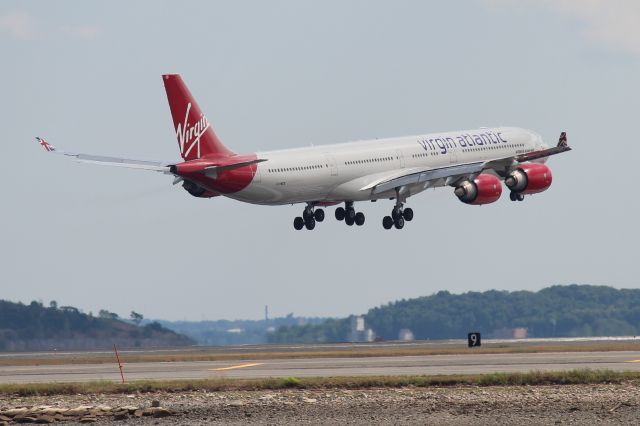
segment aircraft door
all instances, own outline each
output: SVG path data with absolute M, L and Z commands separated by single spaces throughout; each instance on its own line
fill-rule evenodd
M 401 150 L 397 150 L 396 152 L 396 156 L 399 161 L 399 164 L 400 168 L 404 168 L 405 166 L 405 162 L 403 154 Z
M 451 164 L 456 163 L 457 161 L 457 154 L 456 150 L 452 149 L 449 149 L 449 159 Z
M 331 177 L 332 176 L 337 176 L 338 172 L 336 164 L 335 159 L 332 155 L 327 153 L 325 155 L 326 160 L 326 164 L 329 168 Z

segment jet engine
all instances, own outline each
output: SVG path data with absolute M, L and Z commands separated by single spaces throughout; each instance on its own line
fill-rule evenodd
M 502 186 L 500 180 L 495 176 L 487 174 L 481 174 L 473 180 L 464 180 L 455 188 L 454 193 L 463 203 L 474 205 L 480 205 L 492 203 L 498 200 L 502 193 Z
M 182 186 L 185 190 L 195 197 L 202 198 L 210 198 L 216 196 L 220 194 L 213 193 L 195 183 L 195 182 L 188 180 L 184 180 Z
M 512 192 L 520 194 L 533 194 L 545 191 L 549 188 L 552 182 L 552 175 L 551 171 L 546 165 L 537 163 L 525 163 L 520 166 L 509 174 L 505 179 L 505 184 Z

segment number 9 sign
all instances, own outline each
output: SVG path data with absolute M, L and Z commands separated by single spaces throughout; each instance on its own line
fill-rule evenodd
M 468 333 L 468 346 L 469 348 L 476 347 L 480 347 L 481 345 L 481 334 L 478 332 L 471 332 L 473 333 Z

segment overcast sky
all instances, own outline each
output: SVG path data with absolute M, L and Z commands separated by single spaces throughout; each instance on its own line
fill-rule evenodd
M 640 189 L 637 176 L 640 140 L 640 3 L 634 0 L 478 1 L 290 1 L 168 2 L 3 1 L 0 5 L 1 119 L 0 298 L 27 303 L 34 300 L 77 306 L 86 312 L 107 309 L 126 316 L 133 309 L 151 318 L 180 319 L 262 318 L 265 303 L 272 315 L 343 316 L 398 299 L 427 295 L 438 291 L 533 290 L 556 284 L 584 283 L 638 288 Z M 240 153 L 353 140 L 502 125 L 520 126 L 536 130 L 551 144 L 565 130 L 574 151 L 550 159 L 555 181 L 548 192 L 511 203 L 506 192 L 499 202 L 481 207 L 461 204 L 449 189 L 430 190 L 408 200 L 416 218 L 401 231 L 384 231 L 380 220 L 391 211 L 392 201 L 358 204 L 368 219 L 364 227 L 349 227 L 334 220 L 332 207 L 314 232 L 295 232 L 291 224 L 303 206 L 261 207 L 222 198 L 204 200 L 191 197 L 167 176 L 151 172 L 85 165 L 45 154 L 32 138 L 42 136 L 64 150 L 170 161 L 180 159 L 161 77 L 162 73 L 180 73 L 226 145 Z

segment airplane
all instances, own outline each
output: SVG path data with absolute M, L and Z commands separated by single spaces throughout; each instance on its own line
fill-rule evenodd
M 391 213 L 382 220 L 383 229 L 402 229 L 414 216 L 413 209 L 404 206 L 409 198 L 430 188 L 452 187 L 454 195 L 464 204 L 481 205 L 496 202 L 502 195 L 502 180 L 509 190 L 511 201 L 523 201 L 525 196 L 546 191 L 552 183 L 552 172 L 545 163 L 550 156 L 569 151 L 566 133 L 562 132 L 556 146 L 548 147 L 539 134 L 527 129 L 512 127 L 498 127 L 372 140 L 243 154 L 237 154 L 222 143 L 179 74 L 167 74 L 162 76 L 169 104 L 182 162 L 157 162 L 60 151 L 43 139 L 36 138 L 46 151 L 74 158 L 82 162 L 155 171 L 174 176 L 173 185 L 180 184 L 192 196 L 200 198 L 227 197 L 243 202 L 264 205 L 306 204 L 302 213 L 293 220 L 294 228 L 312 230 L 326 218 L 323 208 L 343 204 L 335 209 L 335 217 L 349 226 L 365 224 L 365 214 L 355 209 L 355 202 L 385 200 L 395 200 Z

